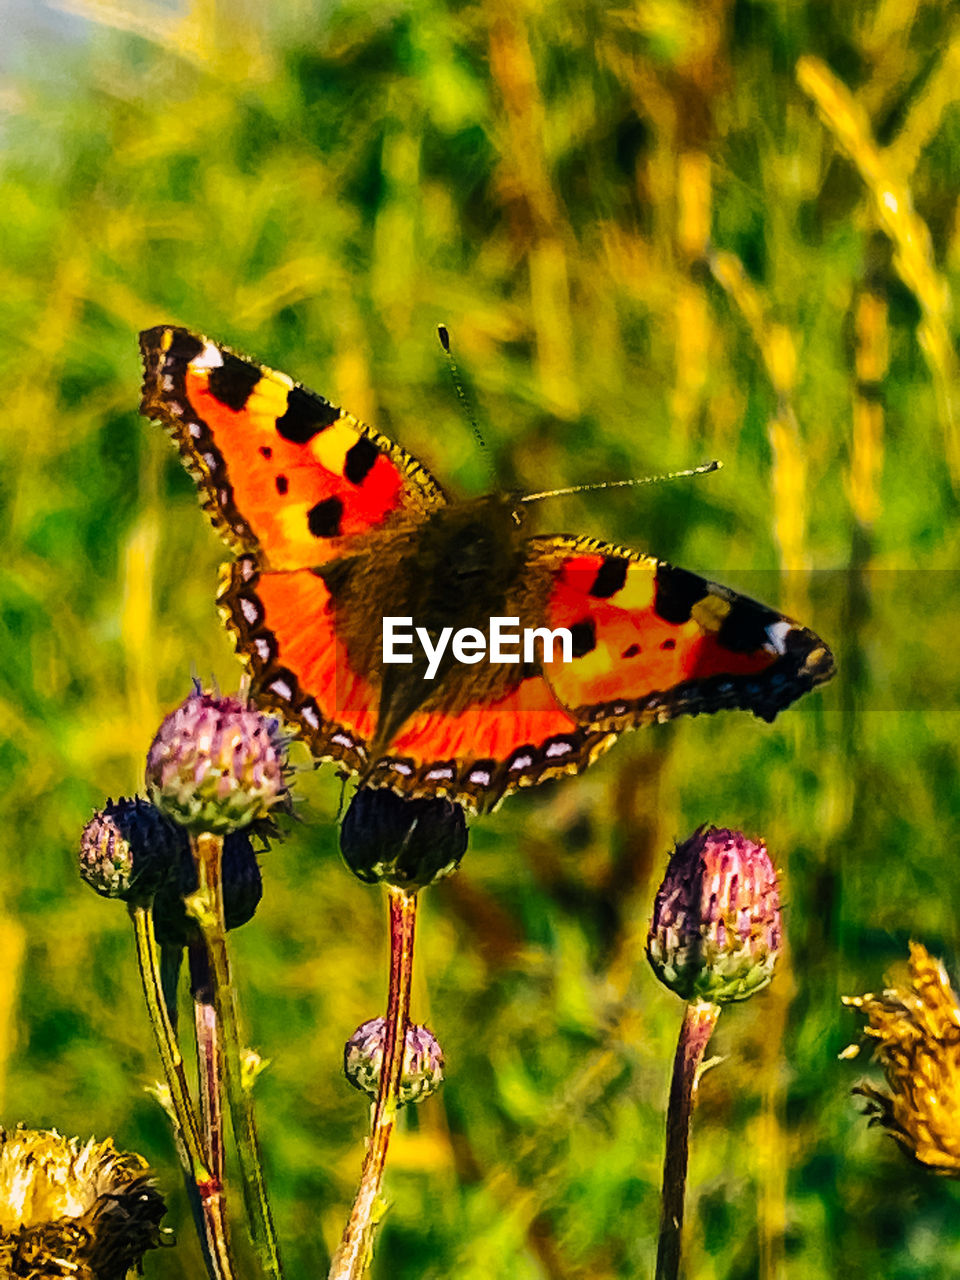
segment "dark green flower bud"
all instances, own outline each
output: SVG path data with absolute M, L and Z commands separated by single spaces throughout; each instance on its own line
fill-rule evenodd
M 221 867 L 225 921 L 227 930 L 239 927 L 251 919 L 262 897 L 262 877 L 253 844 L 248 829 L 228 833 L 224 839 Z M 199 937 L 196 924 L 187 914 L 183 899 L 198 889 L 198 876 L 187 833 L 180 828 L 181 840 L 177 873 L 163 886 L 154 899 L 153 920 L 157 941 L 164 946 L 183 947 Z
M 675 849 L 656 897 L 647 948 L 648 958 L 659 980 L 683 998 L 720 1004 L 746 998 L 770 983 L 782 940 L 777 875 L 763 842 L 753 842 L 739 832 L 715 828 L 701 829 Z
M 79 860 L 80 872 L 84 880 L 102 896 L 119 899 L 134 905 L 147 905 L 166 880 L 175 874 L 183 836 L 163 814 L 149 801 L 136 797 L 111 801 L 88 822 L 81 837 Z
M 436 1091 L 443 1079 L 444 1058 L 439 1043 L 427 1027 L 411 1024 L 407 1028 L 398 1099 L 399 1105 L 421 1100 Z M 381 1016 L 362 1023 L 346 1043 L 344 1054 L 344 1071 L 351 1085 L 373 1097 L 377 1096 L 382 1068 L 385 1033 L 385 1019 Z
M 466 850 L 468 833 L 462 807 L 446 799 L 406 799 L 387 789 L 360 787 L 354 794 L 341 825 L 340 844 L 342 854 L 349 868 L 365 883 L 384 882 L 406 891 L 414 891 L 456 870 Z
M 277 719 L 247 707 L 236 698 L 216 696 L 197 690 L 164 720 L 148 752 L 146 779 L 151 796 L 170 818 L 189 829 L 223 834 L 269 816 L 275 806 L 288 804 L 289 796 L 285 781 L 285 742 Z

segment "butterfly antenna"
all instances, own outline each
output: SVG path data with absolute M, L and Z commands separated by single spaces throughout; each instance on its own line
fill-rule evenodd
M 601 482 L 567 487 L 526 495 L 518 500 L 524 503 L 530 503 L 550 498 L 597 490 L 627 487 L 636 487 L 715 472 L 722 468 L 722 463 L 718 460 L 713 460 L 693 468 L 675 471 L 654 476 Z
M 489 456 L 486 443 L 481 432 L 472 406 L 461 379 L 458 367 L 450 349 L 449 330 L 441 323 L 438 327 L 438 336 L 456 392 L 472 430 L 473 434 L 489 465 Z

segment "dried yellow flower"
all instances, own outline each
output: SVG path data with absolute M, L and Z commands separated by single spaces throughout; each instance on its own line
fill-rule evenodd
M 117 1151 L 111 1138 L 101 1142 L 66 1139 L 54 1131 L 19 1129 L 0 1132 L 0 1275 L 35 1280 L 69 1277 L 73 1280 L 124 1280 L 131 1268 L 138 1267 L 145 1251 L 160 1244 L 160 1225 L 165 1212 L 164 1201 L 150 1179 L 148 1165 L 137 1155 Z
M 844 998 L 844 1003 L 863 1011 L 869 1021 L 864 1033 L 877 1041 L 874 1056 L 883 1068 L 890 1093 L 864 1083 L 855 1090 L 870 1100 L 873 1116 L 907 1152 L 926 1167 L 949 1176 L 960 1177 L 960 1007 L 942 963 L 931 956 L 920 943 L 910 943 L 910 988 L 890 988 L 881 993 Z

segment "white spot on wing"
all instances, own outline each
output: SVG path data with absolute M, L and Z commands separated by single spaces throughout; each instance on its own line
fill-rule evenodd
M 279 679 L 272 682 L 269 687 L 272 691 L 285 700 L 292 701 L 293 694 L 290 685 L 285 681 Z
M 213 343 L 207 342 L 201 353 L 190 361 L 191 366 L 198 369 L 211 369 L 223 366 L 223 358 L 221 352 Z
M 572 744 L 566 741 L 559 741 L 551 744 L 547 747 L 546 754 L 547 758 L 556 758 L 569 753 L 572 749 Z
M 241 612 L 246 622 L 251 625 L 255 624 L 259 619 L 259 611 L 252 600 L 245 598 L 241 598 L 239 603 Z
M 785 620 L 780 620 L 765 628 L 770 643 L 764 647 L 781 655 L 786 653 L 786 636 L 794 629 L 792 624 Z

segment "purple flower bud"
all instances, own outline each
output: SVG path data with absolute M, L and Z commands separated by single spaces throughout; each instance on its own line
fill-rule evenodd
M 137 797 L 111 801 L 87 823 L 81 837 L 79 857 L 80 872 L 84 880 L 101 895 L 139 905 L 147 904 L 167 880 L 176 873 L 183 836 L 150 801 Z
M 398 1099 L 400 1106 L 432 1095 L 442 1082 L 444 1062 L 442 1051 L 435 1037 L 426 1027 L 410 1024 L 407 1028 Z M 385 1019 L 381 1016 L 362 1023 L 346 1043 L 344 1054 L 344 1071 L 351 1084 L 375 1098 L 378 1092 L 383 1059 L 383 1048 L 385 1036 Z
M 753 842 L 739 832 L 703 827 L 675 849 L 655 901 L 647 948 L 648 958 L 658 978 L 686 1001 L 697 999 L 719 1004 L 747 998 L 770 982 L 782 939 L 777 875 L 763 842 Z
M 276 719 L 246 706 L 236 698 L 216 696 L 197 690 L 164 720 L 148 752 L 146 779 L 151 796 L 171 819 L 190 829 L 222 834 L 269 816 L 272 809 L 289 801 L 285 778 L 285 742 Z

